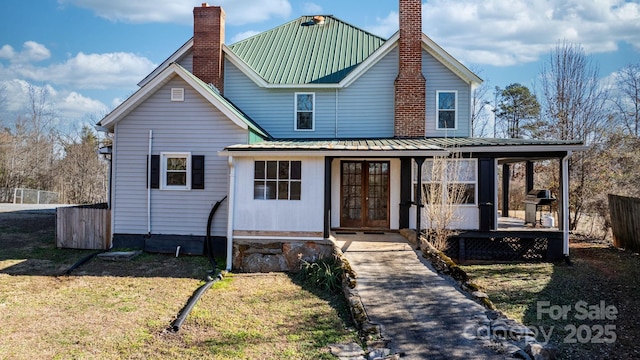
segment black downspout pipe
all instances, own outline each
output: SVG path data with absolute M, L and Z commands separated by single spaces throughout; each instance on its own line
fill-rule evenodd
M 214 258 L 213 254 L 210 231 L 211 231 L 213 216 L 227 196 L 226 196 L 215 203 L 208 217 L 205 244 L 206 249 L 205 249 L 212 267 L 211 274 L 216 273 L 218 274 L 214 277 L 208 274 L 206 283 L 199 287 L 190 298 L 184 308 L 180 312 L 177 318 L 172 322 L 169 330 L 177 333 L 195 305 L 206 291 L 216 282 L 223 279 L 222 273 L 217 272 L 217 264 Z
M 217 263 L 213 255 L 213 247 L 211 241 L 211 230 L 213 217 L 215 213 L 220 206 L 223 201 L 228 197 L 226 196 L 220 200 L 215 203 L 209 215 L 207 223 L 206 235 L 205 244 L 205 249 L 210 262 L 212 267 L 212 273 L 216 271 L 217 267 Z
M 424 206 L 422 200 L 422 166 L 425 160 L 425 157 L 416 157 L 415 160 L 417 164 L 417 180 L 416 199 L 415 203 L 417 208 L 416 211 L 416 238 L 417 246 L 416 250 L 420 250 L 421 240 L 420 242 L 421 234 L 421 225 L 422 209 Z
M 178 332 L 195 305 L 206 291 L 216 282 L 222 280 L 223 277 L 221 273 L 218 273 L 216 277 L 209 280 L 204 284 L 197 289 L 191 297 L 185 306 L 180 312 L 178 316 L 171 324 L 169 330 L 174 332 Z
M 88 255 L 84 257 L 79 260 L 62 274 L 66 276 L 71 274 L 71 272 L 89 261 L 99 254 L 103 252 L 104 251 L 99 251 Z

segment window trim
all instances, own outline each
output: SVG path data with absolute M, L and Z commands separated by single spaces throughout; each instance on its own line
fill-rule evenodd
M 461 158 L 459 159 L 447 159 L 447 163 L 452 162 L 467 161 L 473 163 L 473 167 L 474 181 L 463 181 L 447 182 L 447 184 L 453 183 L 456 184 L 470 184 L 474 185 L 474 203 L 467 203 L 453 204 L 450 206 L 469 207 L 478 207 L 478 159 L 474 158 Z M 412 199 L 415 199 L 415 189 L 417 185 L 417 165 L 415 161 L 412 161 Z M 427 181 L 423 173 L 422 184 L 442 183 L 442 181 Z M 433 162 L 433 158 L 427 158 L 423 164 L 423 170 L 425 167 L 426 163 L 430 161 Z M 443 197 L 442 201 L 445 201 L 444 197 L 447 192 L 443 192 Z
M 315 131 L 315 112 L 316 108 L 315 99 L 315 92 L 295 92 L 294 95 L 294 131 L 298 131 L 305 132 Z M 297 108 L 298 101 L 298 95 L 311 95 L 312 102 L 311 119 L 311 129 L 298 129 L 298 106 Z M 303 111 L 306 112 L 308 111 Z
M 192 164 L 191 160 L 192 156 L 190 152 L 160 152 L 160 190 L 178 190 L 180 191 L 191 190 Z M 186 185 L 167 185 L 167 158 L 186 158 L 187 162 L 187 165 L 185 170 L 186 174 Z
M 257 159 L 253 161 L 254 176 L 253 174 L 253 200 L 280 201 L 298 201 L 302 200 L 302 160 L 277 160 Z M 268 174 L 268 162 L 276 162 L 276 170 L 275 178 L 270 178 Z M 256 164 L 259 162 L 264 163 L 264 178 L 258 178 L 256 172 Z M 285 162 L 288 163 L 287 178 L 280 178 L 280 164 Z M 292 163 L 299 163 L 299 178 L 292 177 Z M 281 183 L 287 183 L 287 198 L 281 198 L 280 189 L 279 187 Z M 298 198 L 292 197 L 291 184 L 298 183 L 299 185 L 299 191 Z M 275 183 L 273 198 L 267 196 L 268 187 L 266 183 L 271 182 Z M 262 196 L 257 196 L 256 191 L 256 186 L 257 182 L 265 182 L 259 186 L 264 186 Z
M 435 100 L 436 104 L 435 109 L 436 113 L 435 116 L 436 122 L 435 120 L 436 130 L 445 131 L 458 130 L 458 115 L 459 111 L 458 102 L 458 90 L 436 90 L 436 96 Z M 441 109 L 439 107 L 439 97 L 440 93 L 453 93 L 455 98 L 454 103 L 454 127 L 450 128 L 440 127 L 440 113 Z M 442 110 L 445 111 L 452 111 L 450 110 Z

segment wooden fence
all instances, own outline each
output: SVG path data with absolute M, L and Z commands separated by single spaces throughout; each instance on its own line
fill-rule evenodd
M 640 252 L 640 199 L 636 198 L 626 197 L 609 194 L 608 197 L 611 222 L 613 234 L 614 246 L 627 249 L 636 252 Z
M 85 207 L 59 207 L 56 213 L 56 244 L 58 248 L 89 249 L 100 249 L 105 250 L 111 248 L 111 219 L 110 210 L 97 208 Z

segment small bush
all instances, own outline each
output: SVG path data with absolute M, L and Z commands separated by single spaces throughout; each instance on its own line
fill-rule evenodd
M 320 290 L 333 293 L 338 293 L 341 289 L 341 285 L 344 274 L 344 270 L 342 262 L 339 258 L 335 256 L 324 258 L 311 262 L 301 260 L 301 270 L 298 274 L 301 281 Z

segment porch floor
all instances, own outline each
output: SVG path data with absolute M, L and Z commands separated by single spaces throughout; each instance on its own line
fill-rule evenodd
M 528 230 L 533 231 L 557 231 L 559 230 L 557 226 L 551 227 L 543 227 L 538 223 L 535 227 L 529 224 L 525 225 L 524 214 L 522 210 L 522 218 L 518 217 L 518 211 L 515 211 L 515 216 L 506 217 L 498 216 L 498 231 L 524 231 Z M 509 212 L 513 214 L 513 210 Z M 557 224 L 557 221 L 554 223 Z

